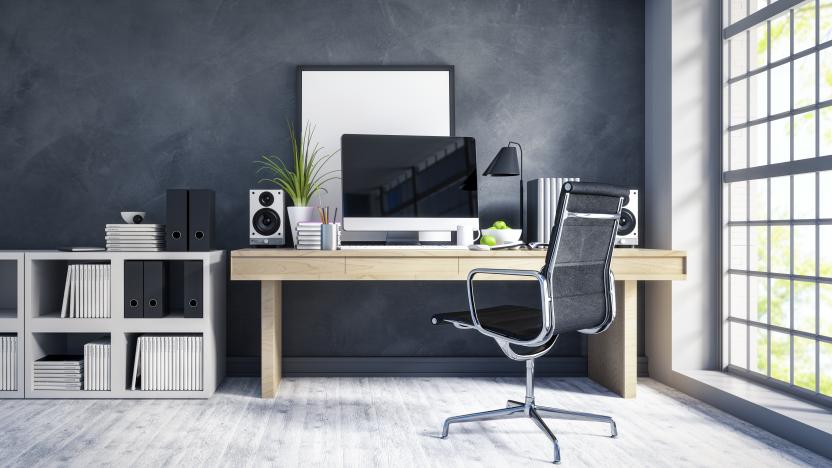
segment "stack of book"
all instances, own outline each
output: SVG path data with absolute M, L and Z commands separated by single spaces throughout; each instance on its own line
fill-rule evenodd
M 81 390 L 83 385 L 84 365 L 84 357 L 75 355 L 48 355 L 34 362 L 34 390 Z
M 84 369 L 83 378 L 84 390 L 90 390 L 107 391 L 111 389 L 110 380 L 111 344 L 106 338 L 84 344 Z
M 105 228 L 105 235 L 106 247 L 108 251 L 148 251 L 153 252 L 165 250 L 165 226 L 160 224 L 107 224 Z
M 132 382 L 132 390 L 155 391 L 201 391 L 203 387 L 203 358 L 202 347 L 203 339 L 201 335 L 168 336 L 150 335 L 142 335 L 138 337 L 134 362 Z
M 17 336 L 7 336 L 0 336 L 0 391 L 17 391 Z
M 527 182 L 527 242 L 535 242 L 548 243 L 552 227 L 555 222 L 559 197 L 562 186 L 565 182 L 579 182 L 581 178 L 539 178 Z
M 61 318 L 111 318 L 110 280 L 111 264 L 70 264 L 68 266 L 61 312 Z
M 321 250 L 321 222 L 299 222 L 297 230 L 298 234 L 298 238 L 296 244 L 297 249 L 302 250 Z

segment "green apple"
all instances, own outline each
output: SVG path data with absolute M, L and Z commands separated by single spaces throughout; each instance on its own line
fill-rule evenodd
M 485 235 L 481 237 L 480 242 L 481 244 L 491 246 L 495 246 L 497 245 L 497 241 L 495 237 L 489 235 Z
M 499 229 L 500 230 L 505 229 L 509 229 L 509 228 L 505 221 L 501 220 L 499 220 L 494 222 L 492 227 L 495 229 Z

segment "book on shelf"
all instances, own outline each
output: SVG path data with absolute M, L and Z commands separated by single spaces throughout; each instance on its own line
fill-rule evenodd
M 70 264 L 67 268 L 67 274 L 60 314 L 60 318 L 111 318 L 110 294 L 111 280 L 111 264 Z
M 201 335 L 142 335 L 137 338 L 131 385 L 132 390 L 151 391 L 199 391 L 203 390 L 202 375 L 203 357 L 202 346 L 203 340 Z
M 108 339 L 100 339 L 84 344 L 84 390 L 107 391 L 111 389 L 110 380 L 111 350 L 111 346 Z
M 17 336 L 13 335 L 2 335 L 0 338 L 0 391 L 17 391 L 17 360 L 18 356 L 17 345 Z

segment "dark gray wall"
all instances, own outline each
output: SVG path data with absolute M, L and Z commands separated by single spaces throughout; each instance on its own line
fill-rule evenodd
M 288 154 L 285 119 L 296 116 L 295 67 L 299 64 L 455 64 L 457 134 L 476 137 L 482 168 L 509 138 L 524 144 L 528 177 L 573 176 L 642 188 L 643 178 L 644 122 L 644 4 L 638 0 L 527 1 L 439 0 L 409 1 L 202 1 L 0 1 L 0 218 L 0 249 L 24 249 L 103 243 L 103 224 L 117 221 L 120 209 L 148 210 L 151 221 L 163 221 L 165 188 L 202 187 L 217 190 L 218 247 L 230 249 L 246 246 L 247 190 L 257 182 L 251 161 L 263 154 Z M 489 339 L 451 329 L 430 329 L 427 317 L 435 311 L 466 307 L 461 283 L 396 283 L 294 283 L 285 288 L 285 353 L 290 356 L 486 356 L 500 354 Z M 259 287 L 249 283 L 230 286 L 228 349 L 231 356 L 259 355 Z M 481 216 L 486 223 L 502 217 L 517 225 L 517 180 L 481 179 Z M 566 336 L 556 353 L 575 356 L 584 352 L 580 338 Z M 491 300 L 506 300 L 504 286 L 493 286 Z

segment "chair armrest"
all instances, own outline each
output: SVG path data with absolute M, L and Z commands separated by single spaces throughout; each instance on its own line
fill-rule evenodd
M 512 344 L 530 347 L 538 346 L 545 343 L 551 338 L 554 327 L 553 318 L 551 311 L 551 299 L 547 279 L 539 271 L 533 270 L 499 269 L 491 268 L 475 268 L 470 271 L 467 277 L 467 286 L 469 309 L 473 326 L 481 333 L 494 339 L 506 341 Z M 521 340 L 488 330 L 482 327 L 478 315 L 475 301 L 473 281 L 477 274 L 486 274 L 512 276 L 525 276 L 535 278 L 538 282 L 541 298 L 542 329 L 539 335 L 532 340 Z

